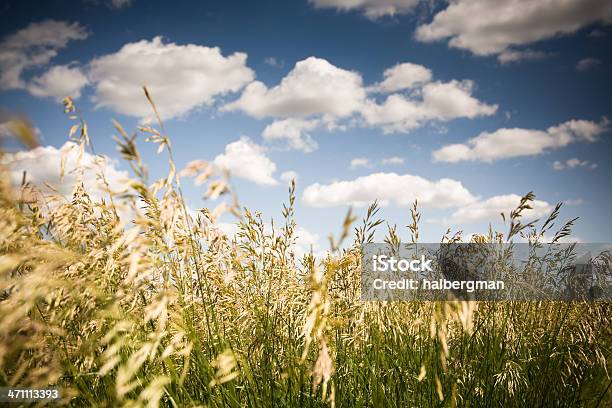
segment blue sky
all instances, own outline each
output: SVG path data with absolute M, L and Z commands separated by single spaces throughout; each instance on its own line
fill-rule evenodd
M 500 227 L 499 210 L 510 211 L 519 196 L 533 190 L 539 200 L 531 216 L 542 216 L 560 201 L 568 201 L 561 218 L 581 217 L 573 235 L 585 242 L 603 242 L 612 239 L 610 209 L 610 126 L 606 118 L 612 118 L 610 61 L 612 8 L 607 0 L 569 0 L 560 5 L 550 1 L 498 1 L 459 0 L 452 3 L 413 0 L 227 1 L 89 1 L 5 2 L 0 8 L 0 106 L 7 111 L 26 113 L 40 131 L 43 146 L 63 147 L 70 124 L 57 100 L 65 93 L 72 94 L 87 120 L 97 153 L 117 158 L 111 119 L 118 119 L 126 129 L 133 129 L 149 115 L 139 87 L 147 84 L 165 119 L 180 169 L 198 158 L 229 169 L 242 204 L 279 219 L 288 184 L 280 175 L 291 170 L 298 175 L 297 219 L 312 243 L 324 248 L 326 235 L 339 230 L 343 215 L 352 203 L 358 215 L 365 211 L 361 204 L 376 197 L 386 202 L 380 214 L 406 238 L 410 201 L 417 196 L 422 204 L 422 240 L 436 243 L 449 226 L 470 233 L 485 232 L 490 221 Z M 41 180 L 55 168 L 51 149 L 20 163 Z M 143 156 L 154 178 L 165 174 L 164 160 L 142 141 Z M 186 180 L 185 189 L 191 208 L 215 205 L 202 201 L 203 189 Z M 110 163 L 116 171 L 128 170 L 123 162 Z

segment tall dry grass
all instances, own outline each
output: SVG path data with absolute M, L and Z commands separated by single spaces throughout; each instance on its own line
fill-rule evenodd
M 207 204 L 220 195 L 229 197 L 225 204 L 193 213 L 188 209 L 181 191 L 181 173 L 176 169 L 170 141 L 160 120 L 158 126 L 145 126 L 131 136 L 116 122 L 118 148 L 134 174 L 127 191 L 113 192 L 100 166 L 99 178 L 107 193 L 98 200 L 79 183 L 67 199 L 44 193 L 32 185 L 11 186 L 6 167 L 0 183 L 0 386 L 61 387 L 64 404 L 74 406 L 174 407 L 197 406 L 476 406 L 480 407 L 575 406 L 612 406 L 610 383 L 611 310 L 609 302 L 360 302 L 359 272 L 361 244 L 373 240 L 373 232 L 381 224 L 374 204 L 359 225 L 349 211 L 338 236 L 330 239 L 331 252 L 324 259 L 295 258 L 294 184 L 290 188 L 281 223 L 267 228 L 261 214 L 240 207 L 225 176 L 203 162 L 195 162 L 182 172 L 203 185 Z M 520 233 L 536 236 L 551 225 L 521 224 L 521 213 L 534 197 L 528 194 L 508 219 L 509 233 L 489 232 L 471 239 L 481 242 L 505 242 Z M 169 164 L 167 177 L 151 181 L 137 149 L 137 134 L 156 145 Z M 76 121 L 69 134 L 82 153 L 91 148 L 87 125 L 70 99 L 65 100 L 67 113 Z M 239 233 L 229 238 L 214 225 L 223 212 L 230 212 L 240 219 Z M 418 241 L 420 216 L 415 202 L 408 225 L 413 241 Z M 25 124 L 16 121 L 15 132 L 31 143 L 33 135 Z M 389 228 L 386 240 L 393 245 L 400 243 L 394 226 Z M 443 241 L 459 241 L 461 236 L 448 233 Z M 568 233 L 571 223 L 562 228 L 560 234 Z

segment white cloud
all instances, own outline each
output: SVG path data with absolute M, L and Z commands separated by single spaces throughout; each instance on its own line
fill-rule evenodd
M 380 83 L 376 84 L 370 88 L 373 91 L 384 92 L 389 93 L 412 88 L 414 87 L 431 81 L 432 77 L 431 71 L 427 68 L 418 64 L 408 63 L 400 63 L 384 71 L 384 80 Z
M 255 81 L 247 86 L 239 99 L 226 105 L 221 109 L 228 111 L 241 110 L 256 118 L 271 117 L 306 117 L 312 115 L 330 115 L 336 117 L 346 117 L 358 110 L 366 96 L 365 91 L 362 86 L 362 77 L 357 73 L 342 69 L 330 64 L 327 60 L 314 57 L 310 57 L 304 60 L 299 61 L 288 75 L 276 86 L 269 88 L 261 82 Z
M 281 173 L 280 178 L 283 182 L 289 183 L 293 180 L 298 181 L 299 177 L 298 173 L 292 170 L 291 170 Z
M 43 74 L 34 78 L 27 86 L 28 91 L 34 96 L 43 97 L 51 97 L 60 100 L 67 96 L 71 96 L 74 99 L 80 98 L 82 88 L 89 82 L 83 73 L 80 68 L 62 65 L 51 68 Z
M 563 162 L 559 161 L 553 161 L 553 169 L 559 171 L 569 169 L 573 169 L 579 167 L 587 167 L 591 169 L 595 169 L 598 165 L 589 161 L 585 160 L 581 160 L 577 158 L 571 158 Z
M 222 111 L 240 110 L 256 118 L 272 117 L 277 119 L 265 128 L 262 135 L 266 141 L 284 141 L 287 148 L 311 152 L 319 146 L 309 133 L 323 126 L 328 131 L 346 128 L 337 123 L 338 119 L 346 118 L 358 112 L 364 104 L 367 94 L 362 84 L 362 78 L 358 73 L 336 67 L 324 59 L 310 57 L 296 63 L 294 67 L 281 81 L 278 85 L 269 88 L 261 82 L 255 81 L 247 86 L 238 100 L 229 103 L 222 107 Z
M 498 55 L 498 59 L 500 63 L 504 64 L 508 64 L 518 62 L 525 60 L 534 60 L 543 59 L 549 57 L 551 54 L 545 52 L 526 49 L 528 50 L 507 50 Z
M 583 120 L 572 120 L 549 128 L 545 131 L 517 128 L 501 128 L 492 133 L 484 132 L 476 137 L 469 140 L 464 144 L 454 144 L 445 146 L 433 152 L 434 161 L 452 162 L 465 161 L 476 161 L 491 162 L 496 160 L 524 156 L 538 155 L 550 150 L 561 148 L 575 142 L 582 141 L 595 142 L 599 135 L 607 130 L 608 120 L 604 119 L 601 123 Z
M 392 156 L 394 157 L 385 158 L 380 162 L 384 165 L 400 165 L 404 164 L 405 160 L 406 159 L 396 156 Z
M 575 206 L 582 205 L 584 202 L 584 200 L 580 198 L 576 199 L 569 199 L 564 201 L 564 204 L 570 206 Z
M 570 235 L 562 237 L 556 241 L 559 243 L 584 243 L 583 239 L 575 235 Z M 540 242 L 545 243 L 551 243 L 554 237 L 550 237 L 545 235 L 541 240 Z
M 272 176 L 276 169 L 276 164 L 266 156 L 262 147 L 253 142 L 247 137 L 243 137 L 237 141 L 229 144 L 225 147 L 225 152 L 219 155 L 214 159 L 213 163 L 219 167 L 227 171 L 232 175 L 246 179 L 260 185 L 277 185 L 278 181 Z
M 265 140 L 285 140 L 288 148 L 311 151 L 318 147 L 310 133 L 324 126 L 328 132 L 349 126 L 364 126 L 381 127 L 385 133 L 407 132 L 430 121 L 446 121 L 458 118 L 472 118 L 495 114 L 498 105 L 491 105 L 481 102 L 473 96 L 474 82 L 468 81 L 431 82 L 432 72 L 423 66 L 409 63 L 398 64 L 385 71 L 383 81 L 365 88 L 359 73 L 336 67 L 324 59 L 310 57 L 296 63 L 294 68 L 276 85 L 270 88 L 257 80 L 246 87 L 239 99 L 224 105 L 220 110 L 227 111 L 240 110 L 255 118 L 273 117 L 278 119 L 264 129 L 263 136 Z M 368 99 L 368 93 L 390 93 L 384 102 L 378 103 L 374 97 Z M 406 93 L 391 93 L 397 91 L 409 91 Z
M 397 14 L 405 14 L 411 12 L 418 4 L 420 0 L 309 0 L 317 8 L 333 8 L 340 11 L 345 11 L 358 10 L 363 11 L 364 15 L 371 19 L 377 19 L 386 16 L 393 16 Z
M 612 22 L 612 3 L 608 0 L 566 0 L 562 1 L 548 0 L 537 1 L 527 0 L 457 0 L 449 2 L 446 8 L 435 15 L 431 23 L 419 26 L 416 31 L 416 39 L 427 42 L 449 39 L 448 43 L 450 47 L 468 50 L 477 55 L 497 55 L 506 52 L 512 47 L 531 43 L 561 35 L 571 34 L 584 27 L 593 23 L 602 23 L 607 24 Z
M 294 232 L 294 236 L 295 240 L 290 249 L 293 252 L 297 259 L 301 259 L 304 255 L 310 253 L 312 251 L 314 256 L 318 258 L 323 256 L 325 252 L 321 247 L 319 234 L 314 233 L 301 226 L 297 226 Z M 234 238 L 240 230 L 239 224 L 234 222 L 217 222 L 211 226 L 229 238 Z M 269 224 L 264 225 L 264 230 L 266 234 L 270 234 L 272 232 Z
M 350 164 L 350 168 L 352 169 L 356 169 L 362 167 L 370 167 L 371 165 L 369 159 L 365 158 L 355 158 L 351 160 Z
M 579 61 L 576 65 L 576 69 L 583 72 L 592 70 L 597 68 L 601 66 L 602 65 L 602 61 L 598 59 L 594 58 L 584 58 Z
M 237 223 L 227 222 L 218 222 L 212 225 L 213 228 L 215 228 L 226 236 L 231 239 L 232 238 L 239 232 L 239 226 Z
M 459 81 L 454 80 L 446 83 L 438 82 L 425 85 L 422 90 L 423 96 L 423 107 L 425 111 L 425 116 L 434 119 L 445 120 L 462 117 L 473 118 L 480 116 L 486 116 L 494 114 L 497 109 L 497 105 L 488 105 L 480 102 L 471 95 L 474 88 L 474 82 L 469 80 Z
M 500 218 L 502 213 L 507 214 L 518 206 L 522 196 L 515 194 L 508 194 L 496 196 L 483 200 L 476 201 L 463 206 L 455 211 L 448 220 L 443 221 L 444 224 L 453 223 L 466 223 L 478 221 L 493 221 Z M 531 220 L 542 217 L 550 213 L 553 208 L 548 202 L 540 200 L 535 200 L 530 203 L 532 209 L 525 210 L 522 214 L 526 219 Z
M 9 168 L 11 180 L 14 185 L 20 185 L 24 170 L 26 174 L 26 180 L 36 185 L 43 191 L 49 193 L 46 184 L 51 186 L 64 196 L 70 197 L 76 183 L 80 181 L 84 184 L 86 191 L 96 198 L 104 196 L 106 189 L 97 176 L 102 169 L 112 191 L 118 192 L 126 190 L 129 176 L 127 172 L 116 168 L 115 162 L 105 156 L 95 156 L 89 153 L 85 152 L 79 162 L 79 150 L 77 145 L 72 142 L 66 142 L 60 149 L 50 146 L 38 147 L 28 151 L 21 151 L 16 153 L 3 155 L 1 163 Z M 65 158 L 65 168 L 63 181 L 60 177 L 62 154 Z M 80 165 L 84 170 L 82 175 L 76 170 Z
M 90 75 L 95 84 L 95 93 L 93 100 L 98 106 L 111 108 L 119 113 L 144 118 L 151 115 L 151 109 L 143 95 L 142 86 L 146 84 L 163 118 L 170 118 L 182 115 L 199 106 L 212 104 L 217 98 L 231 92 L 238 91 L 255 77 L 253 71 L 246 66 L 247 54 L 238 52 L 224 57 L 220 49 L 191 44 L 185 45 L 164 42 L 161 37 L 156 37 L 151 41 L 144 40 L 124 45 L 118 52 L 93 59 L 90 64 Z
M 438 82 L 427 83 L 420 91 L 421 100 L 399 94 L 391 94 L 382 105 L 370 100 L 363 106 L 362 113 L 367 124 L 381 127 L 385 133 L 406 132 L 423 125 L 426 121 L 446 121 L 457 118 L 472 118 L 491 115 L 497 111 L 497 105 L 489 105 L 481 102 L 472 96 L 474 85 L 473 81 L 458 81 L 454 80 L 446 83 Z
M 458 181 L 446 178 L 434 182 L 421 177 L 409 174 L 399 175 L 395 173 L 374 173 L 367 176 L 359 177 L 353 180 L 345 181 L 338 181 L 325 185 L 317 183 L 311 185 L 306 188 L 303 195 L 304 202 L 309 206 L 320 207 L 354 205 L 360 206 L 370 204 L 376 199 L 383 205 L 394 203 L 399 206 L 410 205 L 416 198 L 422 206 L 442 208 L 464 205 L 474 201 L 475 197 Z
M 310 136 L 309 132 L 319 126 L 320 121 L 315 119 L 309 120 L 294 118 L 277 120 L 266 126 L 262 134 L 263 138 L 268 142 L 279 141 L 283 141 L 286 147 L 290 149 L 301 150 L 305 152 L 312 152 L 318 148 L 317 142 Z
M 320 236 L 300 226 L 296 228 L 295 235 L 296 239 L 292 249 L 298 259 L 302 258 L 306 254 L 312 252 L 316 257 L 320 257 L 322 253 L 321 247 L 319 243 Z
M 31 23 L 25 28 L 4 38 L 0 45 L 0 90 L 25 89 L 29 88 L 27 82 L 22 76 L 24 71 L 45 66 L 56 56 L 59 50 L 65 48 L 70 41 L 86 39 L 88 35 L 85 29 L 77 23 L 70 23 L 52 20 L 46 20 L 41 22 Z
M 312 251 L 314 256 L 318 258 L 323 256 L 325 252 L 321 247 L 319 234 L 314 233 L 301 226 L 297 226 L 294 232 L 294 236 L 295 240 L 290 249 L 293 252 L 297 259 L 301 259 L 306 254 Z M 240 230 L 239 224 L 234 222 L 217 222 L 211 226 L 229 238 L 234 238 Z M 267 234 L 271 234 L 272 230 L 270 224 L 264 224 L 264 232 Z

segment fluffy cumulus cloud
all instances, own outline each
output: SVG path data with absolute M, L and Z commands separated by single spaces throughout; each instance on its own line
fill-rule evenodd
M 310 57 L 296 63 L 294 67 L 278 84 L 270 88 L 261 82 L 255 81 L 249 84 L 238 99 L 223 106 L 220 110 L 227 111 L 240 110 L 251 116 L 259 119 L 271 117 L 276 119 L 263 130 L 262 137 L 268 142 L 280 142 L 287 148 L 311 152 L 319 146 L 310 133 L 322 129 L 327 131 L 342 130 L 347 126 L 337 124 L 339 120 L 346 119 L 358 113 L 365 104 L 367 93 L 359 73 L 337 67 L 324 59 Z
M 419 26 L 416 31 L 416 39 L 428 42 L 448 39 L 448 46 L 468 50 L 477 55 L 499 55 L 503 60 L 514 47 L 532 43 L 557 36 L 570 34 L 593 23 L 612 24 L 612 3 L 608 0 L 565 0 L 561 1 L 551 0 L 534 1 L 530 0 L 456 0 L 448 3 L 447 7 L 436 14 L 430 23 Z M 514 54 L 515 59 L 520 55 Z
M 127 172 L 117 168 L 115 162 L 105 156 L 95 156 L 86 152 L 80 157 L 78 146 L 72 142 L 66 142 L 60 149 L 50 146 L 40 147 L 27 151 L 23 151 L 12 154 L 7 154 L 2 157 L 2 164 L 8 167 L 13 185 L 20 185 L 25 171 L 27 181 L 35 185 L 47 194 L 51 192 L 46 186 L 48 185 L 65 197 L 70 197 L 76 183 L 83 183 L 87 192 L 92 193 L 92 197 L 101 197 L 106 195 L 106 189 L 98 176 L 102 171 L 112 191 L 119 192 L 126 190 L 129 176 Z M 62 163 L 62 157 L 64 157 L 64 177 L 60 178 Z M 80 167 L 83 171 L 75 171 Z
M 220 49 L 192 44 L 180 45 L 163 41 L 161 37 L 156 37 L 150 41 L 145 40 L 124 45 L 118 52 L 93 59 L 90 64 L 90 76 L 95 85 L 95 93 L 93 98 L 97 106 L 110 108 L 119 113 L 144 118 L 151 115 L 151 110 L 143 95 L 142 86 L 146 84 L 163 118 L 170 118 L 182 115 L 197 107 L 212 104 L 218 97 L 239 90 L 254 79 L 254 72 L 246 66 L 247 55 L 239 52 L 224 56 Z
M 316 183 L 307 187 L 303 194 L 303 200 L 307 205 L 317 207 L 356 205 L 360 206 L 367 205 L 378 199 L 382 205 L 393 203 L 399 206 L 410 205 L 416 198 L 422 206 L 438 208 L 444 208 L 461 206 L 475 201 L 475 197 L 458 181 L 452 179 L 444 178 L 436 181 L 432 181 L 419 176 L 407 174 L 385 173 L 380 172 L 350 180 L 333 182 L 329 184 L 322 184 Z
M 420 0 L 309 0 L 317 8 L 332 8 L 341 11 L 347 11 L 358 10 L 363 12 L 365 16 L 371 19 L 377 19 L 386 16 L 393 16 L 397 14 L 405 14 L 411 12 L 418 4 Z
M 513 194 L 495 196 L 484 200 L 475 201 L 459 208 L 452 214 L 449 220 L 444 220 L 444 223 L 466 223 L 478 221 L 492 221 L 501 217 L 501 213 L 507 214 L 518 206 L 521 199 L 521 195 Z M 537 199 L 530 203 L 532 209 L 525 210 L 522 214 L 526 219 L 531 220 L 545 216 L 551 212 L 553 208 L 548 202 Z
M 290 118 L 288 119 L 277 120 L 266 126 L 262 134 L 265 141 L 273 143 L 277 141 L 283 144 L 286 148 L 290 149 L 301 150 L 308 153 L 318 149 L 318 143 L 311 137 L 310 132 L 319 126 L 320 121 L 315 119 L 308 120 L 297 118 Z
M 338 68 L 324 59 L 310 57 L 296 63 L 295 67 L 282 80 L 279 85 L 269 88 L 262 82 L 254 81 L 247 86 L 239 99 L 226 105 L 222 109 L 228 111 L 241 110 L 256 118 L 273 117 L 287 118 L 292 117 L 305 117 L 315 115 L 330 115 L 336 117 L 345 117 L 350 115 L 360 107 L 367 94 L 362 85 L 362 78 L 358 73 Z
M 63 65 L 52 67 L 43 74 L 32 79 L 27 88 L 32 95 L 39 97 L 51 97 L 60 100 L 66 96 L 70 96 L 75 99 L 79 98 L 81 94 L 81 88 L 85 86 L 88 82 L 87 78 L 83 73 L 80 68 Z
M 278 181 L 274 178 L 273 174 L 276 170 L 276 164 L 266 156 L 264 148 L 255 143 L 245 136 L 237 141 L 229 144 L 225 147 L 225 152 L 215 157 L 213 163 L 222 169 L 227 171 L 233 176 L 240 177 L 260 185 L 268 186 L 273 185 L 277 185 Z
M 367 124 L 371 126 L 380 126 L 385 133 L 407 132 L 424 124 L 429 121 L 446 121 L 458 118 L 473 118 L 491 115 L 497 111 L 497 105 L 492 105 L 481 102 L 472 95 L 474 83 L 468 80 L 460 81 L 455 80 L 448 82 L 433 82 L 425 84 L 420 90 L 417 97 L 401 94 L 390 94 L 384 102 L 380 104 L 370 99 L 363 107 L 361 112 Z
M 410 63 L 400 63 L 384 71 L 384 80 L 381 82 L 373 86 L 371 90 L 381 92 L 394 92 L 412 88 L 419 84 L 426 83 L 432 80 L 432 72 L 427 68 L 421 65 Z
M 70 41 L 87 39 L 88 34 L 84 27 L 78 24 L 52 20 L 32 23 L 26 27 L 4 38 L 0 44 L 0 90 L 26 89 L 38 96 L 49 96 L 58 97 L 57 93 L 61 91 L 78 95 L 81 87 L 86 83 L 84 76 L 76 67 L 53 67 L 45 73 L 37 77 L 31 83 L 23 77 L 26 71 L 45 67 L 55 58 L 59 51 L 67 46 Z
M 491 133 L 484 132 L 462 144 L 451 144 L 433 152 L 434 161 L 452 162 L 467 161 L 475 161 L 492 162 L 496 160 L 524 156 L 532 156 L 541 154 L 547 151 L 564 147 L 572 143 L 583 141 L 588 142 L 593 142 L 608 129 L 608 120 L 604 119 L 599 123 L 583 120 L 573 120 L 551 127 L 544 131 L 539 130 L 516 128 L 503 128 Z
M 451 120 L 457 118 L 473 118 L 495 114 L 498 106 L 481 102 L 473 96 L 475 84 L 470 80 L 444 82 L 432 81 L 432 74 L 430 70 L 420 65 L 409 63 L 400 63 L 383 72 L 383 81 L 365 87 L 359 73 L 337 67 L 323 59 L 311 57 L 296 63 L 295 67 L 276 85 L 270 88 L 261 82 L 255 81 L 248 85 L 238 99 L 220 108 L 225 111 L 240 110 L 258 119 L 269 117 L 276 119 L 264 129 L 262 136 L 267 141 L 282 141 L 287 148 L 309 152 L 317 149 L 317 143 L 310 134 L 321 129 L 328 131 L 343 130 L 350 126 L 380 127 L 386 133 L 406 132 L 430 122 Z M 382 95 L 383 101 L 377 100 Z

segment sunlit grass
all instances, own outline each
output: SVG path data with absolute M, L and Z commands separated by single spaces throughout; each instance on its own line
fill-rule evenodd
M 80 184 L 67 200 L 45 194 L 32 185 L 12 186 L 4 168 L 0 186 L 0 386 L 61 387 L 64 404 L 75 406 L 392 406 L 482 406 L 501 407 L 556 406 L 611 406 L 610 380 L 611 310 L 608 302 L 361 302 L 359 281 L 360 247 L 381 224 L 373 205 L 360 225 L 350 213 L 338 223 L 341 232 L 330 239 L 331 249 L 327 257 L 295 259 L 294 187 L 293 183 L 279 225 L 266 226 L 261 215 L 240 207 L 227 179 L 203 162 L 192 163 L 182 174 L 195 177 L 202 186 L 209 208 L 192 212 L 184 201 L 169 139 L 161 123 L 138 129 L 148 143 L 155 143 L 168 162 L 168 176 L 151 181 L 138 153 L 136 135 L 130 137 L 117 122 L 117 143 L 134 176 L 125 192 L 112 191 L 100 166 L 100 180 L 106 191 L 103 200 L 97 200 Z M 504 242 L 519 234 L 538 234 L 534 224 L 520 224 L 521 206 L 508 216 L 509 234 L 490 232 L 471 238 L 479 242 Z M 82 152 L 90 148 L 86 123 L 68 98 L 65 110 L 76 121 L 69 134 Z M 222 213 L 231 213 L 241 223 L 236 237 L 228 237 L 214 225 Z M 407 222 L 413 240 L 419 240 L 419 215 L 416 203 Z M 14 131 L 32 145 L 32 134 L 24 123 Z M 389 244 L 400 241 L 393 226 L 386 234 Z M 462 239 L 449 233 L 441 239 L 447 242 Z M 229 197 L 225 205 L 215 205 L 218 196 Z M 533 197 L 528 194 L 520 204 L 526 209 Z M 567 234 L 571 225 L 565 224 L 560 234 Z

